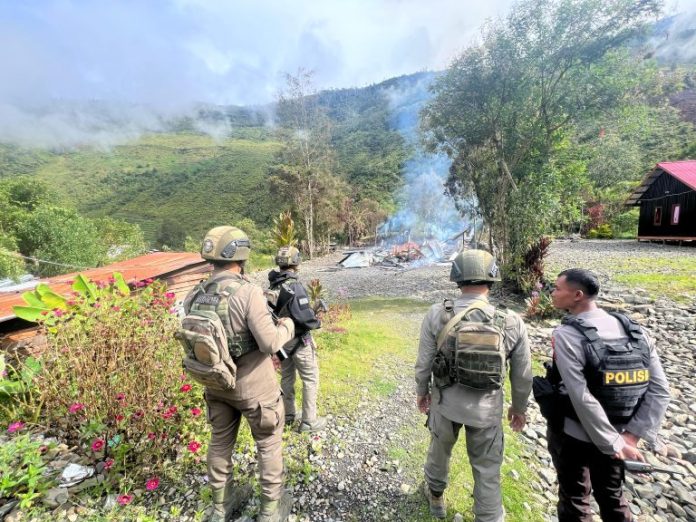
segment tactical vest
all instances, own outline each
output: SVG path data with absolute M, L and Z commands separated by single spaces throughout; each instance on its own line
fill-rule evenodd
M 459 313 L 454 314 L 452 305 L 445 302 L 445 312 L 450 318 L 439 334 L 437 340 L 438 352 L 433 363 L 432 371 L 436 386 L 441 389 L 457 384 L 473 389 L 485 391 L 497 390 L 502 387 L 505 379 L 507 354 L 504 346 L 506 315 L 496 309 L 491 315 L 487 304 L 475 302 Z M 479 311 L 484 319 L 478 320 L 467 316 L 474 311 Z
M 236 333 L 232 327 L 229 316 L 229 300 L 241 287 L 248 283 L 243 279 L 233 278 L 225 274 L 205 281 L 199 285 L 198 293 L 194 298 L 187 313 L 196 310 L 201 311 L 214 312 L 218 315 L 227 335 L 227 342 L 230 355 L 234 360 L 258 348 L 257 342 L 249 330 L 241 334 Z
M 581 318 L 566 316 L 561 323 L 572 327 L 584 335 L 583 348 L 585 352 L 586 365 L 583 371 L 587 383 L 588 389 L 604 409 L 610 422 L 617 424 L 625 423 L 629 421 L 640 405 L 649 385 L 650 375 L 649 369 L 650 357 L 650 349 L 640 326 L 622 314 L 611 313 L 622 325 L 628 338 L 625 342 L 605 341 L 600 338 L 595 327 L 590 325 Z M 560 381 L 560 374 L 554 361 L 552 371 L 555 380 Z M 568 400 L 568 416 L 577 419 L 577 415 Z

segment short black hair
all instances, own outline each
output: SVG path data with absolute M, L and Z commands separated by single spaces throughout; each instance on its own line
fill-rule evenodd
M 597 276 L 592 272 L 586 269 L 576 268 L 572 268 L 563 271 L 558 274 L 558 277 L 565 277 L 566 281 L 570 284 L 580 288 L 587 297 L 594 298 L 599 294 L 600 286 Z

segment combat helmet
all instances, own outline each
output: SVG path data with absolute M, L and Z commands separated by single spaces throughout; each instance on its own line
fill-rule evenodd
M 205 259 L 211 261 L 243 261 L 248 259 L 250 254 L 251 246 L 249 238 L 241 229 L 231 226 L 220 226 L 212 229 L 207 233 L 203 241 L 201 249 L 201 256 Z
M 299 251 L 296 247 L 292 246 L 284 246 L 279 249 L 275 258 L 275 263 L 281 268 L 296 267 L 300 264 L 301 260 L 301 255 Z
M 459 252 L 452 262 L 450 277 L 450 281 L 461 283 L 467 282 L 471 283 L 482 282 L 480 283 L 496 282 L 501 280 L 499 268 L 494 257 L 488 251 L 471 249 Z

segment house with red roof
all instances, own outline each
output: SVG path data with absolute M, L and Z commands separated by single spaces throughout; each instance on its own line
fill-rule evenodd
M 638 240 L 685 240 L 692 241 L 696 240 L 696 160 L 657 163 L 653 170 L 648 173 L 626 201 L 626 206 L 640 206 L 638 233 Z
M 179 252 L 155 252 L 97 268 L 88 269 L 78 272 L 95 282 L 107 282 L 114 272 L 120 272 L 127 283 L 136 283 L 148 280 L 161 280 L 165 282 L 169 291 L 175 293 L 177 302 L 182 300 L 195 285 L 209 275 L 213 267 L 197 253 Z M 31 290 L 39 283 L 47 284 L 54 292 L 67 296 L 71 293 L 73 280 L 79 273 L 70 273 L 31 281 L 6 290 L 0 288 L 0 352 L 13 352 L 32 353 L 40 350 L 45 341 L 36 325 L 14 316 L 13 306 L 26 304 L 21 295 L 25 292 Z

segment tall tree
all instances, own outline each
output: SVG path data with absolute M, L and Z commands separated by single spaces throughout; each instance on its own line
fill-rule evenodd
M 273 190 L 291 202 L 297 214 L 303 222 L 307 251 L 310 257 L 314 255 L 316 248 L 317 223 L 322 220 L 318 213 L 320 203 L 335 200 L 342 187 L 333 173 L 334 163 L 334 152 L 331 146 L 331 128 L 329 118 L 318 102 L 318 97 L 312 85 L 312 73 L 301 68 L 296 75 L 286 74 L 286 87 L 279 95 L 277 107 L 279 130 L 278 135 L 284 145 L 276 158 L 276 163 L 271 169 L 271 181 Z
M 466 50 L 434 85 L 434 97 L 422 114 L 425 139 L 431 149 L 445 151 L 453 160 L 448 188 L 453 196 L 460 198 L 476 197 L 490 231 L 492 245 L 510 269 L 518 267 L 526 250 L 535 239 L 530 233 L 536 233 L 557 202 L 549 198 L 548 186 L 555 171 L 548 163 L 554 152 L 564 143 L 566 130 L 577 121 L 619 104 L 640 88 L 639 74 L 624 74 L 631 70 L 632 58 L 617 49 L 634 36 L 659 10 L 659 0 L 525 0 L 515 6 L 509 16 L 484 28 L 481 43 Z M 538 211 L 530 213 L 518 206 L 532 203 Z M 610 67 L 618 65 L 619 75 Z

